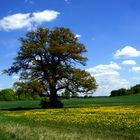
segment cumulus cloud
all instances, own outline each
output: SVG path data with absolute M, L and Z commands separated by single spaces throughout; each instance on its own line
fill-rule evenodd
M 18 29 L 26 27 L 29 27 L 27 28 L 31 27 L 31 23 L 30 14 L 28 13 L 24 14 L 20 13 L 16 14 L 10 16 L 4 17 L 4 18 L 0 20 L 0 29 L 7 30 L 5 31 L 11 30 Z
M 81 35 L 80 34 L 76 34 L 75 37 L 77 38 L 81 38 Z
M 111 91 L 116 89 L 123 88 L 128 88 L 129 86 L 129 82 L 125 79 L 121 78 L 119 71 L 120 69 L 121 71 L 121 67 L 116 63 L 111 62 L 110 64 L 106 65 L 98 65 L 94 67 L 87 69 L 87 71 L 91 73 L 95 78 L 97 82 L 98 86 L 98 88 L 96 92 L 93 94 L 96 96 L 109 96 Z
M 98 65 L 92 68 L 89 68 L 88 70 L 89 72 L 102 73 L 113 73 L 111 72 L 115 73 L 114 72 L 116 73 L 116 70 L 120 70 L 121 68 L 117 63 L 111 62 L 110 64 L 106 65 Z M 108 70 L 110 71 L 107 71 Z
M 140 67 L 131 67 L 133 68 L 129 71 L 140 73 Z
M 44 10 L 46 11 L 38 12 L 34 12 L 32 15 L 32 21 L 36 23 L 49 22 L 55 19 L 56 19 L 59 14 L 58 12 L 51 10 Z
M 126 65 L 136 65 L 136 62 L 133 60 L 126 60 L 121 62 L 123 63 L 121 64 Z
M 27 13 L 23 14 L 24 13 L 19 13 L 12 15 L 10 15 L 1 19 L 0 22 L 0 28 L 1 30 L 5 30 L 6 31 L 19 29 L 24 28 L 30 29 L 39 25 L 40 24 L 44 23 L 45 22 L 49 22 L 57 18 L 60 13 L 56 11 L 52 10 L 43 10 L 45 11 L 31 13 Z
M 132 57 L 136 57 L 140 56 L 140 51 L 139 51 L 136 49 L 130 46 L 125 46 L 124 48 L 117 50 L 115 54 L 114 53 L 114 58 L 125 58 Z

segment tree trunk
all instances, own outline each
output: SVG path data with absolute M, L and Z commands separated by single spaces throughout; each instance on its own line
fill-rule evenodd
M 57 91 L 55 87 L 56 86 L 50 86 L 50 102 L 54 102 L 58 100 Z
M 63 103 L 62 103 L 60 102 L 62 101 L 58 100 L 57 89 L 56 91 L 56 86 L 50 86 L 50 107 L 55 108 L 59 108 L 63 107 Z

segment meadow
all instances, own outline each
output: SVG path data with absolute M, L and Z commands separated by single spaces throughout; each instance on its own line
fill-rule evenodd
M 127 96 L 119 97 L 101 97 L 82 99 L 75 99 L 63 100 L 64 104 L 64 108 L 58 109 L 41 109 L 39 105 L 39 101 L 20 101 L 4 102 L 0 102 L 0 139 L 3 140 L 98 140 L 135 140 L 140 139 L 140 94 L 136 95 Z

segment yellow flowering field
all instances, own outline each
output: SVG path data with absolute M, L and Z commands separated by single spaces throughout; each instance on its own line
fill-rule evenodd
M 49 122 L 58 123 L 69 124 L 84 125 L 95 126 L 101 128 L 108 128 L 123 129 L 140 130 L 140 106 L 133 106 L 135 105 L 127 106 L 123 106 L 119 105 L 121 106 L 94 106 L 90 107 L 74 108 L 51 109 L 44 109 L 40 110 L 38 109 L 34 110 L 22 111 L 7 111 L 2 113 L 1 116 L 5 117 L 24 118 L 27 120 L 31 120 L 39 122 Z

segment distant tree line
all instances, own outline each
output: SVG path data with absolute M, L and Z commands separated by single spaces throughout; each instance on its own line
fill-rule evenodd
M 12 89 L 8 88 L 9 89 L 4 89 L 0 91 L 0 101 L 13 101 L 18 99 L 17 95 L 16 94 Z
M 40 100 L 44 101 L 49 100 L 49 95 L 45 90 L 43 87 L 38 81 L 34 80 L 26 80 L 23 82 L 24 81 L 19 81 L 14 83 L 12 88 L 8 88 L 0 90 L 0 101 L 8 101 L 25 100 Z M 77 93 L 73 94 L 66 89 L 64 91 L 59 94 L 58 98 L 64 99 L 77 98 L 92 98 L 92 96 L 90 95 L 79 96 L 79 94 Z M 43 103 L 42 101 L 41 103 Z
M 25 91 L 27 92 L 20 91 L 20 95 L 19 92 L 18 90 L 18 92 L 13 90 L 14 89 L 8 88 L 6 89 L 4 89 L 0 91 L 0 101 L 9 101 L 24 100 L 42 100 L 40 99 L 44 96 L 40 96 L 38 93 L 32 94 L 30 93 L 32 92 Z
M 42 85 L 37 81 L 33 79 L 31 80 L 24 79 L 24 81 L 20 81 L 16 82 L 13 84 L 13 88 L 10 88 L 4 89 L 0 91 L 0 101 L 7 101 L 22 100 L 40 100 L 44 95 L 44 89 Z
M 110 94 L 111 97 L 118 96 L 130 95 L 135 94 L 139 94 L 140 92 L 140 84 L 136 85 L 132 87 L 129 89 L 122 88 L 120 89 L 111 91 L 111 96 Z
M 0 101 L 8 101 L 25 100 L 40 100 L 44 101 L 49 100 L 49 95 L 45 90 L 43 86 L 37 81 L 32 79 L 33 80 L 29 80 L 25 79 L 27 80 L 24 79 L 24 81 L 19 81 L 14 83 L 12 88 L 10 88 L 2 89 L 0 92 Z M 79 94 L 75 93 L 75 94 L 70 93 L 69 90 L 65 89 L 64 91 L 60 93 L 59 98 L 64 99 L 76 98 L 80 98 Z M 84 98 L 88 98 L 88 95 L 85 95 Z M 43 103 L 42 101 L 41 103 Z

